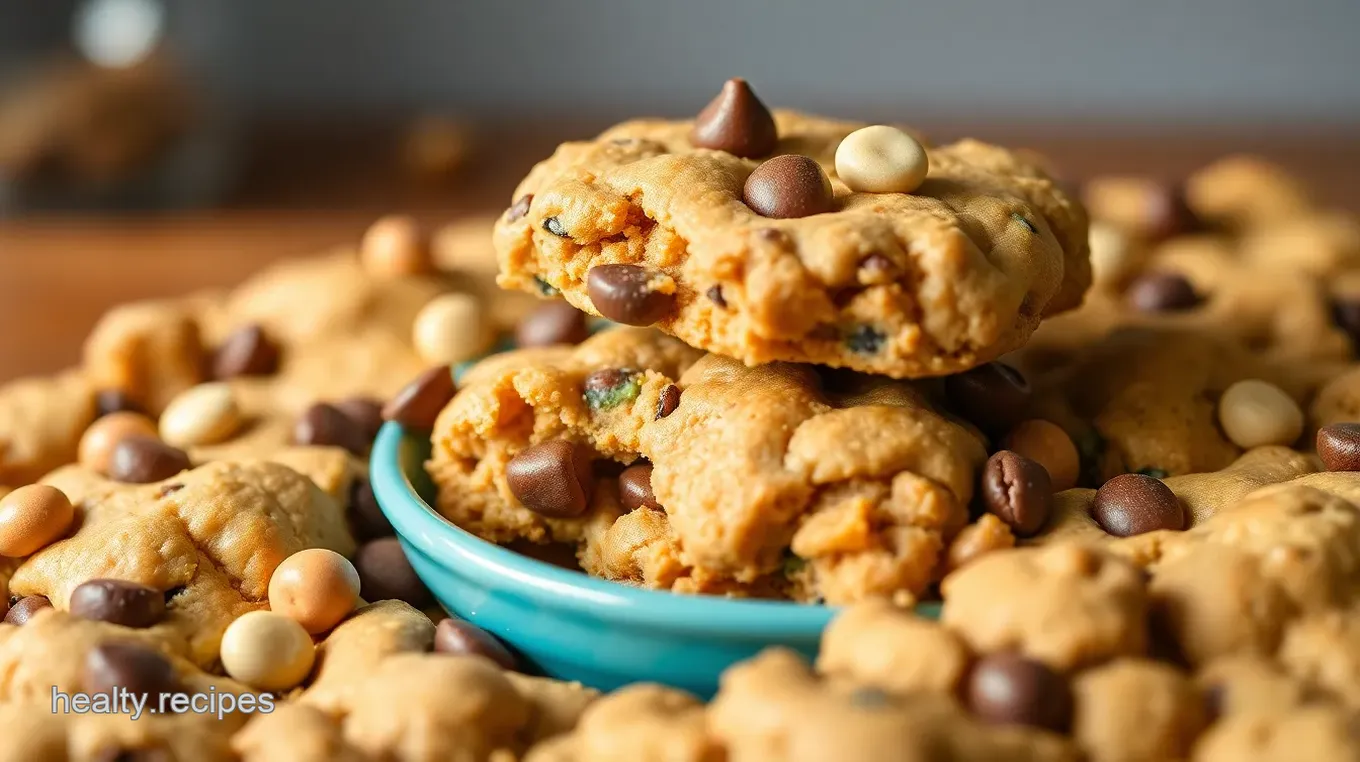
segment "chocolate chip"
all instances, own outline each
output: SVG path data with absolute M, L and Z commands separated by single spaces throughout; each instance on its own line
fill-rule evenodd
M 54 608 L 47 596 L 31 595 L 22 598 L 11 605 L 3 620 L 6 623 L 21 626 L 25 624 L 40 610 Z
M 517 660 L 501 642 L 489 633 L 467 621 L 451 618 L 446 618 L 438 623 L 434 638 L 434 648 L 435 652 L 459 655 L 478 655 L 489 659 L 504 669 L 513 671 L 518 669 Z
M 427 588 L 417 575 L 396 537 L 388 537 L 373 540 L 361 545 L 355 555 L 354 564 L 361 581 L 361 597 L 366 601 L 372 602 L 392 599 L 401 600 L 416 608 L 424 608 L 433 601 Z
M 1182 183 L 1154 186 L 1147 198 L 1147 206 L 1145 210 L 1148 235 L 1154 242 L 1180 235 L 1196 232 L 1204 229 L 1203 223 L 1190 207 Z
M 1185 525 L 1184 511 L 1177 497 L 1162 481 L 1142 474 L 1123 474 L 1108 481 L 1097 490 L 1092 506 L 1092 517 L 1109 534 L 1121 537 L 1126 537 L 1162 529 L 1181 530 Z
M 110 456 L 108 476 L 117 482 L 143 484 L 162 481 L 191 468 L 192 464 L 186 453 L 155 438 L 144 436 L 131 436 L 118 441 Z
M 554 518 L 570 518 L 580 516 L 588 508 L 594 487 L 590 448 L 563 440 L 553 440 L 529 447 L 512 458 L 506 466 L 506 477 L 510 490 L 525 507 L 542 515 Z
M 186 485 L 176 482 L 163 485 L 157 492 L 157 497 L 162 498 L 179 491 L 183 489 Z
M 847 349 L 858 354 L 870 355 L 875 354 L 880 350 L 886 338 L 884 333 L 868 325 L 859 325 L 854 328 L 844 337 L 843 342 Z
M 1131 307 L 1141 312 L 1156 313 L 1181 311 L 1194 308 L 1203 300 L 1186 278 L 1175 273 L 1153 271 L 1143 274 L 1130 284 L 1125 293 L 1125 299 Z
M 744 79 L 734 78 L 727 81 L 720 92 L 698 115 L 690 136 L 691 143 L 697 147 L 724 151 L 743 158 L 754 158 L 769 155 L 777 144 L 777 131 L 773 116 Z
M 1147 476 L 1157 479 L 1162 479 L 1168 476 L 1169 472 L 1163 469 L 1149 466 L 1135 470 L 1135 473 L 1141 474 Z
M 706 297 L 721 309 L 727 309 L 728 305 L 723 293 L 722 285 L 715 285 L 706 290 Z
M 1031 392 L 1028 382 L 1016 369 L 999 362 L 993 362 L 944 378 L 946 396 L 956 412 L 983 430 L 994 433 L 1008 430 L 1023 419 Z
M 675 384 L 670 384 L 663 388 L 659 397 L 655 420 L 659 420 L 668 416 L 678 407 L 681 397 L 681 390 Z
M 637 370 L 610 368 L 593 372 L 583 380 L 583 395 L 589 407 L 594 410 L 607 410 L 632 401 L 639 394 L 641 387 Z
M 540 276 L 534 276 L 533 281 L 540 294 L 546 297 L 555 297 L 560 295 L 560 290 L 550 284 Z
M 212 363 L 213 376 L 218 379 L 228 379 L 243 376 L 261 376 L 273 374 L 277 371 L 280 359 L 280 349 L 259 324 L 251 324 L 234 331 L 223 342 L 214 355 Z
M 1019 724 L 1063 732 L 1070 726 L 1073 702 L 1069 686 L 1063 677 L 1042 663 L 1015 654 L 1001 653 L 982 657 L 970 672 L 965 690 L 967 704 L 972 712 L 984 721 L 993 724 Z
M 985 464 L 982 476 L 982 497 L 988 511 L 1002 520 L 1020 537 L 1028 537 L 1040 530 L 1049 516 L 1052 493 L 1051 477 L 1044 467 L 1036 461 L 1010 450 L 1001 450 L 992 455 Z
M 743 189 L 743 199 L 750 208 L 761 216 L 780 219 L 799 218 L 832 211 L 834 207 L 834 195 L 829 179 L 818 163 L 809 157 L 789 154 L 775 157 L 763 163 L 748 177 Z
M 586 315 L 565 301 L 556 301 L 547 303 L 537 308 L 520 322 L 516 330 L 516 342 L 519 347 L 533 347 L 577 344 L 589 337 Z
M 75 588 L 70 595 L 69 610 L 73 615 L 90 620 L 101 621 L 133 628 L 144 628 L 153 626 L 164 618 L 166 611 L 164 594 L 159 590 L 133 582 L 114 579 L 95 579 L 83 583 Z
M 175 757 L 163 747 L 144 747 L 126 748 L 116 747 L 103 749 L 92 758 L 92 762 L 175 762 Z
M 618 476 L 618 483 L 620 503 L 628 512 L 641 507 L 645 507 L 654 510 L 663 510 L 654 495 L 651 483 L 653 468 L 651 463 L 641 462 L 628 467 Z
M 424 372 L 400 391 L 382 410 L 384 420 L 394 421 L 409 429 L 422 430 L 431 430 L 439 414 L 454 396 L 455 388 L 451 370 L 448 366 L 438 366 Z
M 1360 423 L 1339 423 L 1324 426 L 1318 430 L 1316 438 L 1316 452 L 1328 471 L 1360 471 Z
M 351 491 L 348 515 L 353 532 L 357 539 L 364 540 L 393 536 L 395 531 L 381 509 L 367 478 L 359 478 L 354 482 Z
M 296 444 L 310 446 L 326 446 L 341 447 L 358 456 L 366 454 L 371 445 L 371 438 L 366 436 L 360 424 L 333 405 L 322 403 L 317 403 L 308 408 L 296 422 L 293 433 L 293 439 Z
M 97 645 L 88 651 L 83 664 L 82 681 L 85 691 L 91 693 L 108 693 L 116 689 L 121 689 L 135 696 L 149 696 L 154 707 L 160 694 L 177 692 L 180 687 L 173 667 L 169 660 L 157 650 L 137 644 L 122 642 L 110 642 Z
M 1032 222 L 1021 214 L 1017 212 L 1013 212 L 1009 215 L 1013 220 L 1025 227 L 1029 233 L 1036 234 L 1039 232 L 1037 226 Z
M 513 205 L 508 210 L 506 214 L 506 218 L 508 222 L 515 222 L 522 218 L 529 212 L 533 199 L 533 194 L 525 194 L 515 201 Z
M 569 234 L 560 220 L 555 216 L 546 219 L 543 224 L 544 229 L 556 236 L 564 238 L 568 238 Z
M 352 397 L 336 402 L 333 406 L 348 417 L 358 426 L 370 443 L 377 435 L 383 423 L 382 410 L 382 403 L 375 399 L 367 397 Z
M 102 417 L 117 412 L 129 412 L 142 413 L 143 409 L 121 390 L 113 389 L 105 389 L 97 392 L 95 396 L 96 417 Z
M 1335 298 L 1331 304 L 1331 313 L 1333 322 L 1343 331 L 1347 334 L 1354 351 L 1360 352 L 1360 299 L 1352 298 Z
M 637 326 L 648 326 L 667 316 L 673 309 L 675 298 L 673 294 L 662 293 L 653 288 L 654 275 L 644 268 L 636 265 L 618 264 L 592 266 L 587 275 L 587 290 L 594 306 L 604 317 L 619 323 Z

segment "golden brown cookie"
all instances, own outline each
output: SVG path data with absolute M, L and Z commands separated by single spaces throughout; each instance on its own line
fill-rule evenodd
M 1022 344 L 1043 317 L 1077 306 L 1090 279 L 1084 210 L 1033 163 L 1001 148 L 970 140 L 929 149 L 929 178 L 911 194 L 853 192 L 835 176 L 834 153 L 842 138 L 862 125 L 781 111 L 773 115 L 778 138 L 772 154 L 810 157 L 830 179 L 831 192 L 803 218 L 743 203 L 743 188 L 762 162 L 692 145 L 692 122 L 637 121 L 620 124 L 591 141 L 567 143 L 532 170 L 515 192 L 516 205 L 498 222 L 495 235 L 503 286 L 543 294 L 560 294 L 579 309 L 637 325 L 654 325 L 693 346 L 755 364 L 776 360 L 817 363 L 904 378 L 944 374 L 974 367 Z M 815 165 L 804 159 L 804 171 L 816 173 Z

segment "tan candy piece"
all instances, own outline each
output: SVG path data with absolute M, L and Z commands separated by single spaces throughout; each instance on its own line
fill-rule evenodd
M 208 383 L 196 386 L 182 393 L 167 406 L 160 419 L 159 432 L 163 441 L 173 446 L 183 448 L 219 443 L 229 438 L 239 430 L 242 422 L 242 413 L 230 385 L 222 383 Z
M 430 365 L 446 365 L 473 359 L 489 348 L 493 338 L 493 331 L 478 300 L 469 294 L 454 293 L 442 295 L 430 301 L 418 314 L 413 325 L 413 344 L 421 358 Z
M 389 215 L 378 220 L 367 230 L 360 243 L 360 259 L 366 271 L 375 276 L 392 278 L 430 273 L 433 268 L 432 254 L 429 240 L 416 219 L 405 215 Z
M 1048 471 L 1054 493 L 1075 487 L 1081 470 L 1079 455 L 1069 435 L 1060 427 L 1046 420 L 1032 419 L 1021 423 L 1007 435 L 1003 447 L 1036 461 Z
M 275 570 L 269 582 L 269 597 L 271 610 L 294 619 L 312 634 L 322 633 L 332 628 L 349 614 L 359 602 L 360 578 L 353 565 L 343 556 L 329 549 L 314 548 L 296 552 L 283 561 Z
M 157 426 L 151 419 L 139 413 L 120 411 L 105 416 L 92 423 L 82 435 L 78 448 L 78 459 L 80 464 L 100 474 L 107 474 L 112 454 L 118 443 L 130 437 L 139 436 L 158 438 Z
M 28 556 L 62 536 L 70 526 L 74 513 L 72 503 L 63 492 L 54 487 L 38 484 L 18 488 L 0 499 L 0 555 L 11 557 Z
M 1261 380 L 1245 379 L 1232 384 L 1220 398 L 1218 411 L 1219 421 L 1228 438 L 1244 449 L 1267 445 L 1288 445 L 1297 440 L 1302 433 L 1304 424 L 1303 414 L 1297 403 L 1277 386 Z
M 286 690 L 299 684 L 309 673 L 315 659 L 315 651 L 311 638 L 299 623 L 282 614 L 266 611 L 254 611 L 245 614 L 233 621 L 223 634 L 221 644 L 221 662 L 228 675 L 257 689 L 269 691 Z
M 853 191 L 876 193 L 910 193 L 920 186 L 928 174 L 929 160 L 924 148 L 911 136 L 898 128 L 885 125 L 875 125 L 856 130 L 842 140 L 835 153 L 835 165 L 838 177 Z

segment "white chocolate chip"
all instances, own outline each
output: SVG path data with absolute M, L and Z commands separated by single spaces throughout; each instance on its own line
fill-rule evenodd
M 213 444 L 226 440 L 238 431 L 242 422 L 242 415 L 231 387 L 224 383 L 207 383 L 190 388 L 171 401 L 160 418 L 159 427 L 160 438 L 166 443 L 181 448 Z
M 475 358 L 489 349 L 494 338 L 491 324 L 479 301 L 469 294 L 454 293 L 439 296 L 429 302 L 416 317 L 413 327 L 413 344 L 420 357 L 431 366 L 463 362 Z
M 925 150 L 913 137 L 899 129 L 884 125 L 874 125 L 856 130 L 842 140 L 835 153 L 835 165 L 838 176 L 852 191 L 876 193 L 910 193 L 921 185 L 928 173 L 929 161 Z
M 229 676 L 258 690 L 271 691 L 287 690 L 299 684 L 311 670 L 315 657 L 315 649 L 311 638 L 301 624 L 284 615 L 268 611 L 254 611 L 245 614 L 233 621 L 224 632 L 221 640 L 220 661 Z
M 1296 402 L 1277 386 L 1260 380 L 1249 379 L 1236 382 L 1226 390 L 1219 401 L 1218 415 L 1221 426 L 1228 438 L 1235 444 L 1245 449 L 1266 445 L 1291 445 L 1302 434 L 1304 423 L 1303 414 Z

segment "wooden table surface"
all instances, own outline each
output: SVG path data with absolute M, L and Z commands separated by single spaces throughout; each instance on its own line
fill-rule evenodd
M 328 142 L 299 133 L 262 142 L 247 165 L 240 192 L 220 208 L 187 213 L 94 217 L 29 217 L 0 222 L 0 382 L 23 375 L 55 371 L 77 362 L 81 341 L 101 313 L 111 305 L 133 299 L 173 295 L 199 288 L 235 284 L 267 262 L 355 240 L 376 215 L 392 210 L 411 211 L 431 223 L 504 208 L 519 177 L 538 158 L 546 155 L 557 137 L 542 133 L 496 134 L 495 143 L 484 140 L 467 171 L 442 184 L 413 183 L 403 178 L 392 157 L 391 142 L 381 136 Z M 1250 151 L 1269 156 L 1306 179 L 1322 202 L 1360 212 L 1360 130 L 1334 129 L 1279 134 L 1204 134 L 1162 133 L 1124 134 L 1067 128 L 1063 130 L 1017 129 L 934 130 L 932 136 L 971 133 L 983 138 L 1031 147 L 1048 155 L 1065 176 L 1075 180 L 1106 172 L 1139 173 L 1174 179 L 1227 152 Z M 589 135 L 589 128 L 577 128 L 567 134 Z

